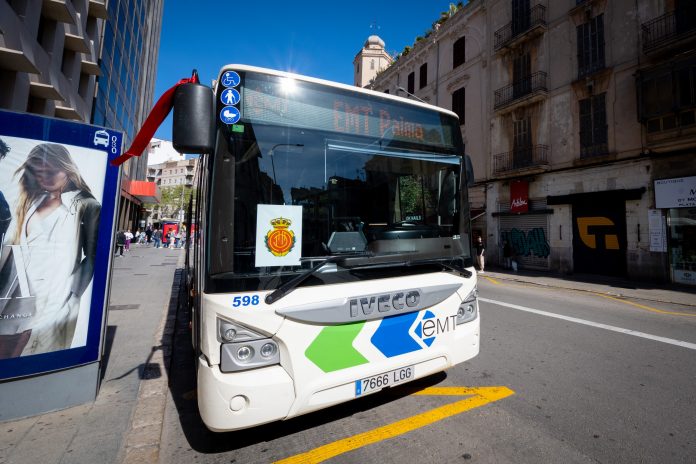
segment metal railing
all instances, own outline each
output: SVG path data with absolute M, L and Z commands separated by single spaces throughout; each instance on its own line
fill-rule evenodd
M 498 109 L 506 106 L 521 98 L 539 91 L 547 91 L 546 81 L 547 73 L 542 71 L 538 71 L 524 78 L 513 82 L 513 83 L 499 89 L 494 92 L 494 109 Z
M 688 36 L 696 33 L 696 18 L 694 14 L 696 8 L 685 8 L 684 11 L 677 10 L 660 16 L 641 25 L 642 33 L 642 44 L 644 53 L 648 53 L 658 48 Z
M 501 173 L 524 168 L 544 165 L 548 164 L 547 158 L 548 146 L 544 145 L 535 145 L 527 147 L 515 149 L 512 151 L 494 155 L 494 173 Z
M 603 53 L 599 58 L 594 61 L 587 63 L 581 63 L 581 59 L 578 58 L 579 65 L 578 66 L 578 79 L 585 77 L 594 73 L 602 70 L 606 68 L 605 60 Z
M 608 154 L 608 144 L 605 142 L 582 146 L 581 144 L 580 157 L 583 159 L 601 156 Z
M 538 4 L 531 8 L 528 15 L 520 16 L 496 31 L 494 34 L 494 49 L 498 50 L 503 47 L 514 39 L 537 27 L 546 25 L 546 10 L 545 6 Z

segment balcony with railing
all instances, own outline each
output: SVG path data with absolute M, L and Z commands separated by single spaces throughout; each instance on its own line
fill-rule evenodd
M 494 96 L 494 109 L 499 110 L 512 105 L 518 102 L 528 102 L 528 100 L 537 101 L 530 98 L 539 95 L 545 95 L 547 91 L 546 79 L 547 75 L 544 71 L 538 71 L 522 79 L 517 80 L 510 84 L 495 91 Z
M 493 164 L 493 168 L 494 174 L 503 174 L 518 170 L 537 167 L 548 166 L 548 161 L 547 156 L 548 150 L 548 146 L 544 145 L 534 145 L 527 147 L 514 149 L 513 151 L 498 154 L 494 155 Z
M 584 159 L 607 155 L 608 153 L 608 126 L 604 125 L 599 127 L 595 127 L 593 131 L 589 131 L 585 132 L 581 131 L 580 136 L 580 158 Z
M 495 52 L 505 47 L 511 47 L 527 38 L 531 38 L 546 29 L 547 24 L 546 19 L 546 10 L 545 6 L 538 4 L 531 8 L 528 14 L 514 17 L 512 21 L 496 31 L 494 34 L 494 46 Z
M 642 46 L 644 54 L 648 54 L 688 42 L 692 42 L 696 37 L 696 6 L 691 6 L 668 13 L 653 19 L 641 25 L 642 35 Z
M 592 60 L 583 60 L 580 56 L 578 59 L 578 79 L 582 79 L 593 75 L 602 71 L 606 69 L 605 57 L 603 53 L 599 53 L 597 57 Z

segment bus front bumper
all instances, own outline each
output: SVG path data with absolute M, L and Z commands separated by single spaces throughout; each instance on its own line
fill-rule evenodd
M 292 379 L 280 365 L 263 368 L 263 374 L 259 376 L 259 370 L 236 373 L 232 376 L 220 372 L 219 366 L 209 366 L 202 356 L 198 360 L 198 405 L 202 420 L 211 431 L 220 432 L 238 430 L 286 418 L 295 397 Z M 233 384 L 229 379 L 234 379 Z

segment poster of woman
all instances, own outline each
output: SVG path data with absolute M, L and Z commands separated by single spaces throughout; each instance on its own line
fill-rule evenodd
M 82 346 L 86 344 L 101 211 L 101 199 L 104 191 L 105 173 L 108 155 L 104 151 L 58 143 L 0 135 L 6 154 L 0 161 L 0 190 L 9 208 L 11 218 L 2 238 L 2 253 L 0 257 L 0 360 L 54 352 Z

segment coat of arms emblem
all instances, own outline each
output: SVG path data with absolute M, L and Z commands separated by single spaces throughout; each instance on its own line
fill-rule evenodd
M 294 247 L 296 240 L 294 232 L 288 228 L 293 222 L 289 219 L 280 217 L 271 220 L 270 223 L 273 229 L 268 231 L 265 237 L 265 244 L 267 248 L 274 256 L 279 257 L 286 256 Z

